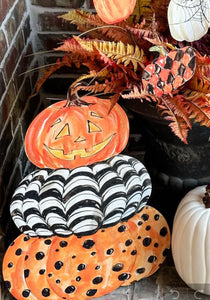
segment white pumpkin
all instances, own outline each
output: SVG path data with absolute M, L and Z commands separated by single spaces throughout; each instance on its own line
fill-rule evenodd
M 200 186 L 187 193 L 180 203 L 175 215 L 172 233 L 172 253 L 176 269 L 183 281 L 192 288 L 205 294 L 210 295 L 210 209 L 205 205 L 203 200 L 206 189 L 206 186 Z M 208 186 L 209 190 L 207 194 L 210 202 L 210 187 Z
M 178 41 L 184 41 L 192 42 L 198 40 L 204 36 L 207 32 L 210 25 L 210 0 L 171 0 L 168 7 L 168 21 L 170 30 L 172 37 Z

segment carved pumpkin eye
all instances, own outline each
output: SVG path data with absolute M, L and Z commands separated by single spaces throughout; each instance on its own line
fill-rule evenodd
M 61 118 L 58 118 L 58 120 L 57 118 L 51 126 L 52 127 L 56 125 L 62 121 Z
M 90 114 L 92 117 L 102 118 L 104 117 L 101 117 L 98 113 L 91 111 Z
M 70 135 L 70 131 L 69 124 L 65 124 L 64 126 L 55 138 L 56 139 L 57 139 L 61 138 L 65 136 L 69 136 Z
M 102 132 L 101 128 L 100 127 L 89 120 L 88 121 L 88 133 L 97 132 Z

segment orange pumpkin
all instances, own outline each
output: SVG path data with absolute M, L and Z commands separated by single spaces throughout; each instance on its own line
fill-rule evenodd
M 127 18 L 131 15 L 135 7 L 136 1 L 137 0 L 93 0 L 96 11 L 99 16 L 105 23 L 112 24 L 119 22 L 126 19 Z
M 41 112 L 33 121 L 30 125 L 26 134 L 25 141 L 25 148 L 28 158 L 37 166 L 41 168 L 47 167 L 52 169 L 63 168 L 74 168 L 104 160 L 121 152 L 125 147 L 127 143 L 129 134 L 129 125 L 127 116 L 121 107 L 117 103 L 109 114 L 110 102 L 108 99 L 102 100 L 92 96 L 85 96 L 81 106 L 76 105 L 66 106 L 66 101 L 62 101 L 52 105 Z
M 11 293 L 15 297 L 19 300 L 30 299 L 50 299 L 54 300 L 63 299 L 88 299 L 101 296 L 110 292 L 122 285 L 127 285 L 144 277 L 147 277 L 155 272 L 163 261 L 170 244 L 170 235 L 168 226 L 162 215 L 155 209 L 149 206 L 145 206 L 142 211 L 127 221 L 105 229 L 101 229 L 92 235 L 79 237 L 75 235 L 65 238 L 55 236 L 48 238 L 30 238 L 23 234 L 18 237 L 12 245 L 8 248 L 3 261 L 3 273 L 5 282 Z

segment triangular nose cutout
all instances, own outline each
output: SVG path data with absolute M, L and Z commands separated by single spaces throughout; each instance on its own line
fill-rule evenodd
M 81 142 L 86 141 L 85 137 L 81 136 L 80 136 L 74 141 L 77 142 Z

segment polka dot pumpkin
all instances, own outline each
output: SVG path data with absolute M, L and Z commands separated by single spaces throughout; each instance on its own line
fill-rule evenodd
M 90 299 L 95 297 L 99 297 L 108 293 L 123 285 L 128 285 L 135 281 L 153 274 L 164 260 L 170 244 L 170 235 L 168 226 L 163 216 L 155 209 L 149 206 L 145 206 L 140 212 L 126 222 L 122 222 L 114 226 L 105 229 L 101 229 L 94 234 L 86 236 L 81 236 L 72 235 L 68 237 L 63 237 L 54 236 L 47 238 L 30 237 L 23 234 L 18 237 L 9 247 L 5 255 L 3 262 L 3 274 L 6 285 L 13 296 L 18 300 L 47 299 L 53 300 L 62 299 Z

